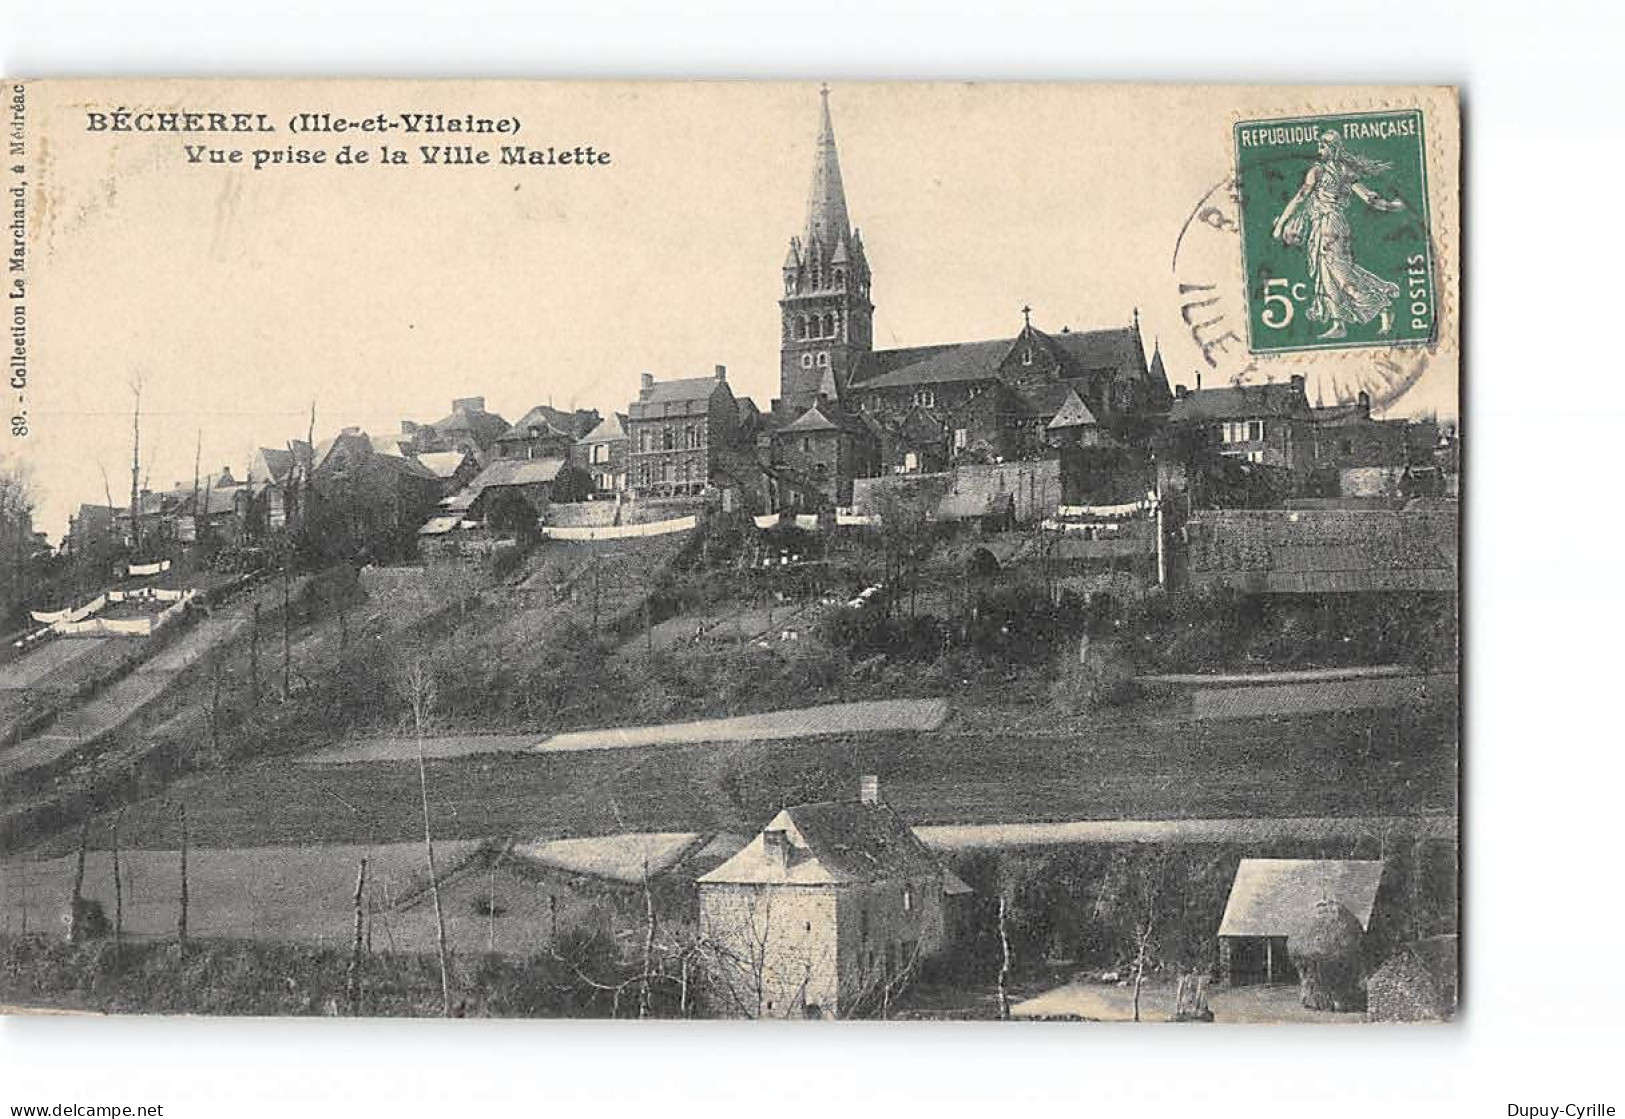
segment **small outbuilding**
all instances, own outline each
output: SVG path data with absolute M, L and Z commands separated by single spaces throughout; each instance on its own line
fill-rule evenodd
M 1384 867 L 1382 861 L 1282 859 L 1241 859 L 1218 933 L 1220 981 L 1231 986 L 1257 983 L 1296 982 L 1299 978 L 1286 950 L 1289 938 L 1308 935 L 1322 902 L 1335 902 L 1350 914 L 1362 933 L 1368 929 Z

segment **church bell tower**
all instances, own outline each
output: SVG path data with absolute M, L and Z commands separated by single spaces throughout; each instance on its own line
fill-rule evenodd
M 796 417 L 822 397 L 830 403 L 841 403 L 865 355 L 872 350 L 872 304 L 870 300 L 870 274 L 860 235 L 850 225 L 829 106 L 828 86 L 820 89 L 821 113 L 805 232 L 791 240 L 782 271 L 780 409 Z

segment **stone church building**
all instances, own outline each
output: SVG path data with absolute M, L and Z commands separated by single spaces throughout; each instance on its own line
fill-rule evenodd
M 826 87 L 821 93 L 820 119 L 805 230 L 791 239 L 782 270 L 780 391 L 764 421 L 771 504 L 776 508 L 821 509 L 850 504 L 853 478 L 890 473 L 931 473 L 964 464 L 1060 457 L 1063 448 L 1108 446 L 1149 461 L 1149 438 L 1173 405 L 1160 352 L 1147 357 L 1136 311 L 1127 325 L 1094 330 L 1047 333 L 1032 324 L 1030 309 L 1023 308 L 1024 323 L 1014 337 L 883 350 L 873 346 L 872 277 L 861 233 L 850 223 Z

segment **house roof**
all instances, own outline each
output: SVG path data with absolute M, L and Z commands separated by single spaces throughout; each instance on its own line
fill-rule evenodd
M 375 452 L 376 459 L 383 464 L 401 474 L 418 478 L 427 481 L 439 481 L 441 477 L 416 460 L 399 455 Z
M 488 488 L 504 486 L 518 486 L 552 482 L 566 463 L 561 458 L 542 458 L 538 459 L 497 459 L 485 468 L 469 483 L 467 490 L 476 495 Z
M 1301 386 L 1290 383 L 1269 383 L 1192 391 L 1174 400 L 1169 419 L 1174 423 L 1198 421 L 1271 417 L 1311 418 L 1312 413 Z
M 462 451 L 439 451 L 422 453 L 416 456 L 416 461 L 437 478 L 444 480 L 453 477 L 461 467 L 468 456 Z
M 552 433 L 574 440 L 582 423 L 576 414 L 559 410 L 549 405 L 536 405 L 498 437 L 499 441 L 528 439 Z
M 634 420 L 702 412 L 718 389 L 726 387 L 726 380 L 713 376 L 657 381 L 640 392 L 640 398 L 629 405 L 629 418 Z
M 950 892 L 962 892 L 965 886 L 946 869 L 903 820 L 888 805 L 851 802 L 822 802 L 789 807 L 778 813 L 763 831 L 784 831 L 790 844 L 790 856 L 784 866 L 768 856 L 761 833 L 725 863 L 697 879 L 702 883 L 857 884 L 943 875 Z
M 627 438 L 624 428 L 625 414 L 611 412 L 579 441 L 583 443 L 604 443 L 622 441 Z
M 436 433 L 445 436 L 468 433 L 478 444 L 483 446 L 501 437 L 509 428 L 508 421 L 498 414 L 479 409 L 462 407 L 430 425 Z
M 1319 901 L 1333 899 L 1351 912 L 1364 930 L 1368 928 L 1384 865 L 1382 861 L 1357 861 L 1290 859 L 1241 859 L 1218 933 L 1222 937 L 1289 937 L 1307 926 Z

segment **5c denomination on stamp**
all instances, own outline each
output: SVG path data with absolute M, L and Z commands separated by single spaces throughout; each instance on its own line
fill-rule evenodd
M 1236 159 L 1249 346 L 1252 353 L 1429 343 L 1437 327 L 1437 289 L 1428 216 L 1424 124 L 1419 109 L 1248 121 L 1235 125 Z

